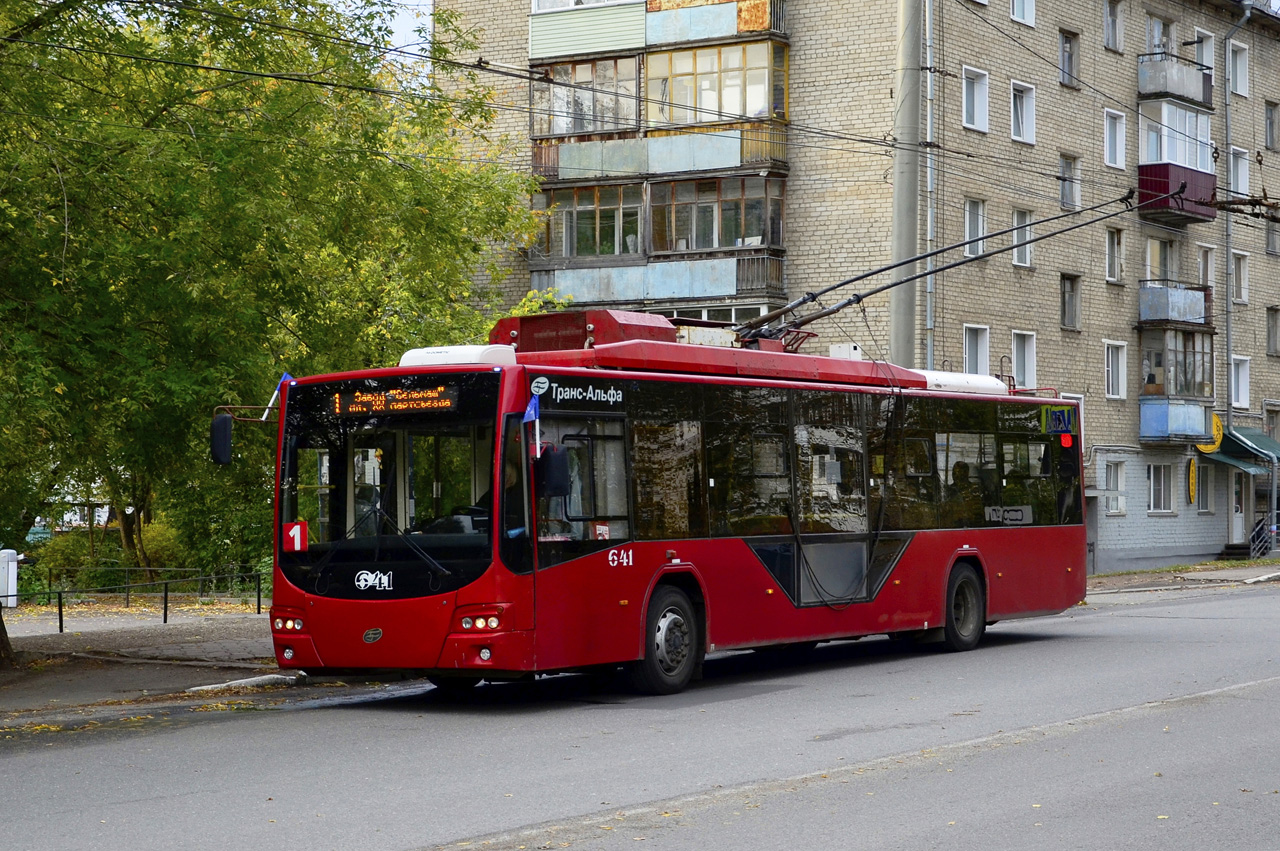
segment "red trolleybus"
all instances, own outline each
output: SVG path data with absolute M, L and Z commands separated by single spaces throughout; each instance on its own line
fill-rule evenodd
M 955 651 L 972 649 L 994 621 L 1062 612 L 1083 599 L 1086 579 L 1079 409 L 1070 401 L 1011 395 L 997 379 L 907 370 L 880 363 L 680 342 L 711 329 L 678 327 L 665 317 L 614 311 L 589 311 L 503 320 L 488 345 L 410 351 L 397 368 L 288 380 L 281 392 L 273 637 L 279 665 L 309 670 L 415 669 L 444 687 L 625 664 L 639 689 L 675 693 L 698 675 L 705 653 L 891 634 L 936 639 Z

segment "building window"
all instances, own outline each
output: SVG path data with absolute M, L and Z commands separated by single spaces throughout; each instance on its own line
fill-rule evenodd
M 964 325 L 964 373 L 985 375 L 989 374 L 989 328 L 982 326 L 976 326 Z
M 1121 461 L 1116 462 L 1108 461 L 1105 465 L 1105 494 L 1104 511 L 1111 516 L 1125 513 L 1124 476 L 1125 463 Z
M 643 193 L 640 183 L 621 186 L 584 187 L 573 189 L 561 189 L 546 193 L 542 196 L 553 205 L 549 223 L 549 251 L 552 258 L 636 255 L 641 254 L 640 221 Z
M 1060 319 L 1062 327 L 1069 329 L 1076 330 L 1080 329 L 1081 309 L 1080 280 L 1079 276 L 1063 274 L 1060 278 Z
M 1148 490 L 1148 500 L 1147 511 L 1154 513 L 1172 513 L 1172 464 L 1148 464 L 1147 468 Z
M 1142 332 L 1141 396 L 1170 396 L 1212 398 L 1214 394 L 1213 334 L 1204 332 L 1168 329 L 1147 329 Z
M 1059 171 L 1058 175 L 1060 204 L 1063 209 L 1077 209 L 1080 205 L 1080 175 L 1078 158 L 1062 154 L 1059 159 Z
M 963 125 L 967 128 L 987 133 L 988 127 L 988 85 L 989 77 L 986 72 L 964 66 L 962 73 Z
M 1169 20 L 1149 15 L 1147 31 L 1147 53 L 1160 54 L 1176 52 L 1174 48 L 1175 43 L 1173 35 L 1173 23 Z
M 1230 91 L 1234 94 L 1247 97 L 1249 93 L 1249 77 L 1248 58 L 1249 50 L 1247 46 L 1234 41 L 1229 43 L 1228 71 L 1230 79 Z
M 1103 5 L 1104 16 L 1103 37 L 1104 48 L 1115 51 L 1122 51 L 1122 23 L 1121 0 L 1104 0 Z
M 1072 87 L 1079 87 L 1079 34 L 1062 30 L 1059 34 L 1059 67 L 1061 84 Z
M 1267 350 L 1267 355 L 1280 355 L 1280 307 L 1268 307 L 1266 314 L 1266 328 Z
M 638 127 L 638 62 L 635 56 L 623 58 L 559 64 L 533 70 L 546 74 L 548 78 L 532 83 L 532 136 L 539 137 L 634 130 Z
M 1241 409 L 1248 409 L 1250 405 L 1250 358 L 1245 356 L 1238 356 L 1232 355 L 1232 406 Z
M 754 42 L 649 54 L 645 59 L 648 100 L 647 117 L 651 125 L 703 123 L 734 120 L 744 118 L 786 118 L 786 46 L 771 42 Z
M 1232 294 L 1234 301 L 1241 303 L 1247 302 L 1249 289 L 1249 257 L 1246 253 L 1233 251 L 1233 271 Z
M 1123 399 L 1126 393 L 1126 352 L 1127 346 L 1124 342 L 1104 341 L 1104 388 L 1106 398 Z
M 965 199 L 964 203 L 965 227 L 965 240 L 967 244 L 964 250 L 966 256 L 975 257 L 983 253 L 984 249 L 985 221 L 985 202 L 975 199 Z
M 1214 35 L 1196 27 L 1195 52 L 1195 60 L 1205 71 L 1209 72 L 1211 80 L 1214 74 L 1215 62 Z
M 1140 135 L 1139 164 L 1147 164 L 1168 162 L 1205 172 L 1214 172 L 1210 115 L 1170 101 L 1148 101 L 1139 104 Z
M 1111 283 L 1116 283 L 1122 281 L 1123 271 L 1123 230 L 1108 227 L 1106 231 L 1105 264 L 1105 280 Z
M 1030 210 L 1013 209 L 1012 225 L 1015 229 L 1012 235 L 1012 242 L 1015 247 L 1012 253 L 1012 261 L 1015 266 L 1028 267 L 1032 265 L 1032 245 L 1030 241 L 1032 237 L 1032 214 Z
M 1197 261 L 1198 265 L 1197 272 L 1197 281 L 1199 285 L 1205 288 L 1207 292 L 1212 292 L 1215 288 L 1214 274 L 1215 256 L 1215 250 L 1212 246 L 1198 246 Z
M 1276 150 L 1280 144 L 1280 129 L 1277 124 L 1280 120 L 1280 104 L 1267 102 L 1264 109 L 1264 145 L 1269 150 Z
M 722 322 L 731 322 L 737 324 L 759 317 L 769 311 L 765 305 L 749 305 L 743 306 L 715 305 L 691 308 L 663 309 L 652 311 L 657 314 L 673 318 L 677 317 Z
M 1012 363 L 1015 386 L 1019 388 L 1036 388 L 1036 338 L 1034 333 L 1013 331 L 1012 336 Z
M 1031 26 L 1035 25 L 1035 0 L 1011 0 L 1010 5 L 1010 15 L 1012 20 Z
M 1107 166 L 1121 169 L 1125 168 L 1125 114 L 1107 108 L 1104 112 L 1104 161 Z
M 1199 513 L 1206 514 L 1212 514 L 1214 510 L 1214 465 L 1202 459 L 1196 459 L 1196 506 Z
M 767 246 L 781 248 L 783 243 L 784 201 L 784 180 L 750 177 L 651 184 L 650 189 L 652 249 L 655 253 L 717 248 Z
M 538 12 L 572 8 L 582 6 L 612 4 L 618 2 L 618 0 L 534 0 L 534 11 Z
M 1280 254 L 1280 224 L 1273 220 L 1267 220 L 1265 224 L 1265 246 L 1267 254 Z
M 1147 241 L 1146 276 L 1147 280 L 1164 284 L 1176 282 L 1178 278 L 1177 269 L 1177 245 L 1176 241 L 1149 237 Z
M 1249 163 L 1248 150 L 1232 146 L 1231 150 L 1229 167 L 1230 191 L 1236 197 L 1247 197 L 1249 193 Z
M 1035 87 L 1014 80 L 1011 84 L 1011 136 L 1014 140 L 1030 144 L 1035 144 Z

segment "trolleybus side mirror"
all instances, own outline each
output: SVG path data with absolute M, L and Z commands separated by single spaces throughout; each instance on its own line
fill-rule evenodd
M 570 494 L 570 482 L 568 452 L 561 446 L 553 444 L 543 449 L 542 453 L 534 462 L 534 468 L 537 496 L 541 498 L 562 497 Z
M 212 460 L 216 463 L 222 465 L 230 464 L 232 459 L 232 435 L 233 415 L 224 413 L 215 415 L 211 424 L 210 437 L 210 448 Z

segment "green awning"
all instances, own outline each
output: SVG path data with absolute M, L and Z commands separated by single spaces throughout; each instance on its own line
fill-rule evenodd
M 1234 428 L 1231 433 L 1241 444 L 1246 444 L 1253 453 L 1264 457 L 1269 455 L 1280 460 L 1280 443 L 1267 435 L 1261 430 L 1249 428 Z
M 1261 466 L 1251 461 L 1222 452 L 1205 453 L 1204 458 L 1235 467 L 1253 475 L 1267 476 L 1270 472 L 1269 468 Z

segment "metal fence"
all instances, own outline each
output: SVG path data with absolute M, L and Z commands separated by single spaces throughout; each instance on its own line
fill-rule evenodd
M 89 589 L 66 589 L 25 592 L 5 596 L 20 600 L 24 598 L 42 598 L 49 600 L 56 598 L 58 611 L 58 633 L 65 632 L 65 601 L 67 596 L 125 592 L 125 607 L 131 607 L 134 588 L 162 588 L 162 623 L 168 623 L 171 586 L 197 585 L 196 595 L 203 596 L 206 588 L 214 588 L 218 583 L 233 580 L 251 580 L 254 586 L 256 598 L 256 613 L 262 614 L 262 575 L 256 572 L 250 573 L 211 575 L 100 587 Z

